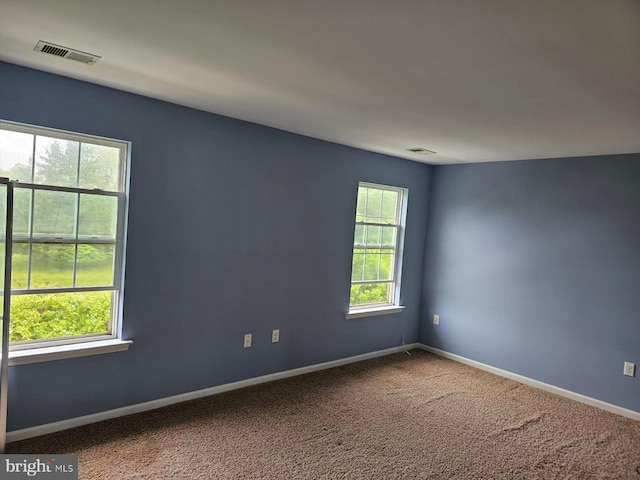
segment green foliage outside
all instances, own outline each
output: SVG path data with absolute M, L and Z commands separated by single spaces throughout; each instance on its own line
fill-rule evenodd
M 92 334 L 108 333 L 109 329 L 111 301 L 111 292 L 76 292 L 72 293 L 21 295 L 11 296 L 11 311 L 10 338 L 11 342 L 41 339 L 45 339 Z
M 360 305 L 380 303 L 386 303 L 388 300 L 388 284 L 384 283 L 377 283 L 375 284 L 357 284 L 351 286 L 350 303 L 352 305 Z

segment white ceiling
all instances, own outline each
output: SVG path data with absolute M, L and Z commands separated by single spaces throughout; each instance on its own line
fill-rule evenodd
M 434 164 L 640 152 L 640 0 L 107 0 L 0 0 L 0 59 L 330 141 Z M 99 55 L 103 57 L 94 67 L 32 51 L 39 39 Z M 439 152 L 427 157 L 406 152 L 410 147 L 422 147 Z

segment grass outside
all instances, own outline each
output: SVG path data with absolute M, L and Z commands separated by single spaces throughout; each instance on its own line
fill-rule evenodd
M 13 295 L 11 299 L 11 318 L 10 341 L 15 342 L 77 336 L 91 334 L 102 334 L 109 333 L 111 314 L 111 291 L 101 291 L 99 292 L 84 292 Z M 32 288 L 68 287 L 72 285 L 73 271 L 55 269 L 37 270 L 32 269 Z M 77 270 L 76 286 L 107 286 L 112 284 L 113 271 L 111 265 Z M 12 289 L 22 289 L 27 287 L 26 268 L 22 269 L 16 266 L 12 283 Z
M 73 270 L 55 270 L 51 269 L 43 270 L 32 270 L 31 275 L 31 288 L 42 288 L 71 287 L 73 284 Z M 84 269 L 78 268 L 76 275 L 76 287 L 95 286 L 109 286 L 113 284 L 113 270 L 110 265 L 106 267 L 90 268 Z M 27 274 L 26 269 L 22 271 L 14 268 L 12 274 L 12 289 L 27 289 Z

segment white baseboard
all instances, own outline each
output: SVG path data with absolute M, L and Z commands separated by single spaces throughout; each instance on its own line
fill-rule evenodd
M 13 431 L 7 433 L 7 443 L 14 442 L 52 433 L 93 423 L 160 408 L 166 406 L 217 394 L 251 386 L 331 368 L 343 365 L 392 354 L 421 347 L 417 342 L 405 345 L 336 360 L 252 378 L 204 389 L 124 407 L 75 418 Z
M 419 344 L 419 348 L 435 354 L 494 374 L 552 393 L 620 415 L 635 420 L 640 420 L 640 412 L 628 409 L 577 393 L 524 376 L 504 370 L 454 354 L 423 344 Z

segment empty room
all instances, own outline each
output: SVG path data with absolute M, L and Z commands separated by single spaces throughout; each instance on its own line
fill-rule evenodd
M 640 479 L 640 3 L 636 0 L 272 0 L 110 0 L 0 0 L 0 221 L 2 313 L 0 380 L 0 478 L 162 479 Z

